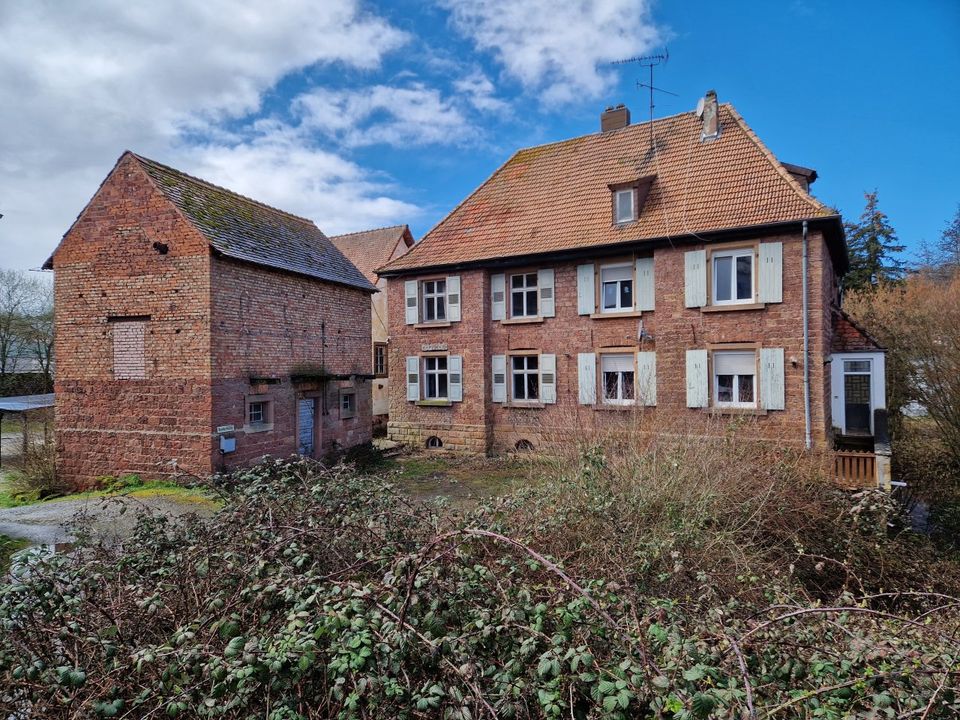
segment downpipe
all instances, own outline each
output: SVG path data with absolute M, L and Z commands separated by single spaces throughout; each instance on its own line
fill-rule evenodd
M 804 402 L 805 432 L 805 449 L 810 450 L 812 446 L 811 431 L 811 406 L 809 356 L 809 331 L 808 266 L 808 222 L 804 220 L 802 226 L 802 311 L 803 333 L 803 380 Z

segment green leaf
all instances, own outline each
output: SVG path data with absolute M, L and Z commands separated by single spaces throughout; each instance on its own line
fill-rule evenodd
M 696 693 L 692 699 L 691 708 L 695 716 L 701 718 L 707 718 L 716 706 L 716 701 L 711 695 L 704 693 Z

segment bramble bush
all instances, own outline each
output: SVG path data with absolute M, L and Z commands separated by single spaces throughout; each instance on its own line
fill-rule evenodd
M 737 469 L 704 467 L 702 454 L 714 451 L 699 440 L 667 442 L 634 455 L 588 447 L 540 485 L 463 512 L 412 503 L 384 478 L 302 460 L 270 461 L 217 482 L 227 504 L 213 519 L 177 521 L 144 515 L 131 538 L 112 547 L 82 538 L 72 555 L 29 555 L 0 589 L 0 701 L 4 717 L 367 718 L 591 718 L 956 717 L 960 707 L 956 689 L 960 651 L 956 569 L 917 540 L 886 534 L 887 502 L 870 492 L 851 497 L 806 477 L 800 459 L 763 451 L 771 469 L 752 473 L 745 450 L 730 451 Z M 881 557 L 889 568 L 867 568 Z

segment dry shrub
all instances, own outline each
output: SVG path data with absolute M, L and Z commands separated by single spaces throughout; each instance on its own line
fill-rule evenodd
M 58 496 L 69 493 L 71 489 L 69 485 L 58 478 L 56 470 L 56 451 L 55 444 L 51 442 L 33 442 L 28 444 L 20 459 L 19 467 L 9 474 L 9 483 L 12 494 L 31 499 L 41 499 Z

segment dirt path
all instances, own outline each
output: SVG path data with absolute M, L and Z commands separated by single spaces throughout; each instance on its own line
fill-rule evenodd
M 197 497 L 172 493 L 168 495 L 158 493 L 138 498 L 135 494 L 53 501 L 0 510 L 0 535 L 27 540 L 33 544 L 53 545 L 71 541 L 71 535 L 67 527 L 79 519 L 96 535 L 105 539 L 122 537 L 129 533 L 135 524 L 138 511 L 145 510 L 177 517 L 190 513 L 206 516 L 212 515 L 216 508 L 215 504 Z

